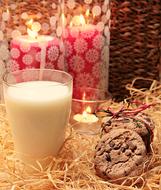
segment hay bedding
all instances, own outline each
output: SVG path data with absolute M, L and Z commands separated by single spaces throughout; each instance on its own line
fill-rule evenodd
M 6 117 L 5 106 L 0 104 L 0 152 L 0 190 L 51 190 L 55 189 L 68 190 L 83 190 L 106 190 L 104 189 L 113 190 L 123 190 L 125 189 L 130 190 L 137 189 L 150 190 L 161 189 L 161 159 L 160 152 L 156 149 L 161 146 L 158 140 L 160 134 L 156 132 L 161 126 L 161 85 L 155 81 L 151 81 L 152 84 L 150 90 L 140 89 L 136 89 L 132 87 L 135 82 L 131 85 L 126 86 L 130 91 L 132 97 L 136 97 L 141 100 L 143 100 L 147 103 L 155 102 L 159 103 L 154 107 L 146 111 L 151 115 L 154 120 L 156 125 L 155 137 L 155 141 L 153 145 L 153 156 L 151 162 L 149 166 L 149 171 L 134 179 L 131 178 L 132 182 L 131 186 L 125 186 L 124 183 L 128 178 L 125 179 L 122 185 L 118 185 L 109 181 L 105 181 L 95 175 L 95 172 L 93 166 L 93 158 L 95 146 L 100 136 L 93 136 L 79 135 L 68 126 L 67 139 L 58 157 L 59 158 L 54 158 L 50 164 L 44 169 L 42 169 L 41 164 L 37 162 L 37 167 L 32 166 L 28 165 L 28 166 L 16 159 L 14 155 L 14 148 L 10 128 L 7 121 Z M 119 105 L 123 103 L 112 103 L 114 107 L 121 106 Z M 136 185 L 139 180 L 141 186 L 137 187 Z M 27 171 L 29 168 L 32 169 L 33 173 Z

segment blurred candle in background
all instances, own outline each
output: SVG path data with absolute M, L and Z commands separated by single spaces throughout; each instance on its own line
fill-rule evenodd
M 23 35 L 13 39 L 11 42 L 10 48 L 11 58 L 11 67 L 10 65 L 11 71 L 12 71 L 20 69 L 31 68 L 46 68 L 64 70 L 63 65 L 63 54 L 62 50 L 60 46 L 61 45 L 59 39 L 55 37 L 47 35 L 39 35 L 38 33 L 41 28 L 41 26 L 39 22 L 34 22 L 32 19 L 26 23 L 27 27 L 27 34 L 29 35 Z

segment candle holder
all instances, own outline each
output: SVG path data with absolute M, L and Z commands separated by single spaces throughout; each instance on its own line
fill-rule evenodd
M 13 72 L 19 70 L 25 69 L 40 68 L 52 69 L 65 70 L 64 57 L 64 49 L 62 39 L 62 33 L 63 29 L 62 20 L 62 1 L 60 0 L 56 3 L 52 1 L 48 0 L 41 0 L 36 3 L 32 1 L 11 1 L 5 0 L 1 2 L 0 13 L 0 53 L 0 60 L 5 66 L 6 70 Z
M 65 28 L 63 36 L 63 40 L 65 45 L 66 55 L 66 60 L 68 71 L 74 78 L 74 87 L 77 93 L 79 91 L 79 87 L 94 88 L 98 88 L 108 91 L 108 78 L 109 56 L 110 33 L 109 29 L 110 21 L 110 4 L 109 0 L 101 1 L 83 0 L 85 1 L 77 0 L 65 0 L 64 12 L 65 18 L 64 22 Z M 76 98 L 77 94 L 75 92 L 72 98 Z
M 81 87 L 83 88 L 79 88 L 79 92 L 78 94 L 74 88 L 74 93 L 76 93 L 76 98 L 72 100 L 72 111 L 70 119 L 70 123 L 74 130 L 76 130 L 78 133 L 91 135 L 95 135 L 99 133 L 101 124 L 101 119 L 97 118 L 95 114 L 99 107 L 106 102 L 108 102 L 110 105 L 111 95 L 107 92 L 99 89 L 93 88 L 89 88 Z

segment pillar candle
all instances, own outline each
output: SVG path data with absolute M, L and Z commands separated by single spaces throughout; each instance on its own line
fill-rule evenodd
M 96 26 L 88 24 L 83 24 L 80 26 L 71 26 L 67 28 L 66 29 L 64 35 L 64 41 L 66 52 L 66 60 L 68 68 L 68 72 L 73 76 L 74 82 L 74 92 L 73 97 L 76 98 L 80 99 L 82 98 L 79 92 L 79 88 L 82 87 L 101 88 L 101 86 L 103 86 L 101 78 L 101 72 L 102 74 L 101 67 L 102 63 L 101 54 L 103 46 L 104 46 L 105 40 L 101 33 L 97 28 Z M 80 20 L 84 18 L 80 16 Z
M 59 40 L 50 36 L 40 36 L 36 39 L 31 39 L 27 36 L 21 36 L 11 41 L 10 50 L 11 48 L 11 60 L 12 60 L 10 68 L 12 71 L 19 70 L 27 68 L 39 68 L 44 65 L 45 68 L 56 69 L 64 70 L 63 69 L 63 56 L 60 47 Z
M 31 27 L 27 29 L 27 31 L 28 35 L 24 35 L 13 39 L 11 42 L 10 48 L 11 52 L 11 60 L 10 70 L 12 71 L 19 70 L 27 68 L 44 68 L 55 69 L 64 70 L 63 51 L 61 43 L 59 39 L 58 38 L 46 35 L 38 35 L 38 31 L 40 27 L 37 23 L 35 28 L 35 26 L 32 20 L 27 23 Z

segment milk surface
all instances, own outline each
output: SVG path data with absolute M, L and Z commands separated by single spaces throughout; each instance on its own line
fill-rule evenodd
M 70 112 L 71 102 L 72 97 L 71 91 L 68 87 L 57 82 L 43 81 L 33 81 L 27 82 L 19 83 L 13 86 L 9 86 L 5 94 L 5 98 L 8 116 L 10 124 L 12 129 L 15 145 L 16 150 L 23 159 L 26 155 L 34 159 L 44 158 L 44 157 L 56 155 L 63 144 L 64 140 L 65 130 L 68 120 Z

